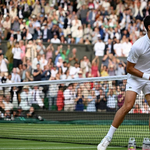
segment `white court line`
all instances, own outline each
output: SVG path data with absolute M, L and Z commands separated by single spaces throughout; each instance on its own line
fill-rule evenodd
M 36 148 L 35 147 L 21 148 L 16 147 L 12 148 L 0 148 L 1 149 L 5 149 L 3 150 L 7 149 L 7 150 L 11 149 L 9 150 L 13 149 L 18 150 L 22 150 L 26 149 L 27 150 L 27 149 L 31 150 L 31 149 L 35 150 L 40 149 L 38 150 L 42 149 L 46 150 L 50 150 L 54 149 L 52 150 L 57 149 L 84 149 L 88 148 L 86 149 L 92 148 L 96 148 L 96 146 L 94 147 L 48 147 L 50 148 L 46 147 Z M 108 147 L 111 148 L 115 149 L 119 149 L 122 147 Z

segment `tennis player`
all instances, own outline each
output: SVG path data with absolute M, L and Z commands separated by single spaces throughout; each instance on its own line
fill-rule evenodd
M 136 99 L 137 94 L 139 94 L 141 90 L 142 90 L 149 105 L 150 106 L 150 60 L 150 16 L 147 16 L 144 20 L 144 25 L 147 31 L 147 34 L 136 41 L 133 45 L 127 59 L 127 67 L 128 77 L 126 87 L 125 101 L 123 106 L 118 110 L 115 116 L 112 124 L 106 136 L 102 139 L 101 143 L 97 146 L 97 150 L 106 150 L 111 141 L 113 137 L 113 135 L 117 129 L 121 124 L 123 122 L 124 118 L 128 112 L 132 109 Z

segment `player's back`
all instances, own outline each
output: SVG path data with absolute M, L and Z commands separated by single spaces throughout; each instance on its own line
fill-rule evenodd
M 135 68 L 141 71 L 146 73 L 150 73 L 150 40 L 147 34 L 146 35 L 136 41 L 133 45 L 130 52 L 128 57 L 127 59 L 129 62 L 137 64 L 135 66 Z

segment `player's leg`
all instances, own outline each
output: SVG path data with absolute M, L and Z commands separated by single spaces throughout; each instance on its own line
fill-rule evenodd
M 149 106 L 150 106 L 150 94 L 146 94 L 148 95 L 145 95 L 145 97 Z M 150 129 L 150 115 L 149 117 L 149 131 Z
M 98 150 L 106 150 L 106 149 L 110 142 L 116 130 L 122 122 L 123 122 L 124 118 L 128 112 L 132 109 L 133 105 L 134 105 L 137 94 L 136 92 L 132 91 L 126 91 L 125 97 L 125 101 L 123 105 L 117 112 L 114 118 L 114 120 L 106 136 L 97 147 Z

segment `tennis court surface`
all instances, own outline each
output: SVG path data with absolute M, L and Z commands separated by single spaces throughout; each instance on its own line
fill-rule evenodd
M 92 145 L 78 144 L 63 143 L 49 142 L 32 141 L 26 140 L 9 139 L 0 139 L 1 146 L 0 149 L 3 150 L 97 150 L 96 147 L 96 145 Z M 127 148 L 115 147 L 109 147 L 108 150 L 127 150 Z
M 19 149 L 28 150 L 33 150 L 37 149 L 44 150 L 52 149 L 53 150 L 57 149 L 66 150 L 68 149 L 73 150 L 87 150 L 85 149 L 92 150 L 96 150 L 96 146 L 105 135 L 109 127 L 109 125 L 82 125 L 76 124 L 78 125 L 72 124 L 45 124 L 23 123 L 0 123 L 0 127 L 1 131 L 0 136 L 0 142 L 1 144 L 0 149 L 9 150 L 15 150 Z M 143 125 L 138 127 L 138 126 L 128 125 L 122 125 L 118 130 L 116 133 L 108 150 L 110 149 L 117 150 L 125 150 L 124 146 L 127 146 L 129 137 L 136 136 L 137 145 L 142 147 L 142 138 L 140 137 L 147 137 L 149 136 L 149 132 L 147 132 L 147 126 Z M 119 143 L 123 146 L 122 148 L 118 147 L 114 147 Z M 139 137 L 136 135 L 139 134 Z

